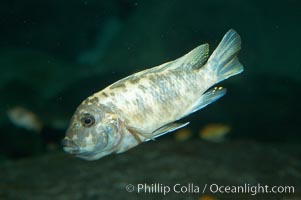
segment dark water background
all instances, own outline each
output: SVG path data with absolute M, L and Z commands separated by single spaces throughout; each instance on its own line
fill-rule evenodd
M 0 119 L 1 139 L 1 155 L 15 157 L 29 155 L 37 152 L 31 148 L 49 140 L 58 141 L 63 135 L 69 119 L 80 102 L 88 96 L 125 76 L 137 71 L 148 68 L 179 57 L 198 45 L 207 42 L 211 45 L 212 52 L 226 31 L 233 27 L 242 37 L 242 50 L 239 56 L 245 68 L 244 73 L 219 84 L 228 88 L 228 94 L 218 102 L 187 118 L 192 122 L 191 126 L 196 129 L 210 122 L 228 123 L 232 126 L 232 137 L 271 142 L 300 142 L 301 138 L 299 127 L 301 109 L 298 97 L 301 93 L 300 41 L 301 29 L 299 25 L 300 19 L 300 3 L 295 0 L 266 2 L 258 1 L 151 1 L 116 0 L 112 1 L 31 1 L 2 1 L 0 8 L 0 59 L 1 73 L 0 77 L 1 111 Z M 22 106 L 36 113 L 45 125 L 42 136 L 15 127 L 7 118 L 6 111 L 15 106 Z M 53 125 L 55 120 L 60 120 L 60 127 Z
M 197 135 L 200 128 L 210 123 L 221 123 L 230 125 L 232 129 L 228 139 L 234 141 L 258 142 L 263 145 L 279 145 L 296 146 L 301 145 L 300 121 L 301 69 L 300 57 L 301 35 L 301 2 L 296 0 L 279 1 L 243 0 L 224 1 L 220 0 L 194 1 L 158 0 L 152 1 L 120 0 L 104 1 L 94 0 L 36 1 L 5 0 L 0 2 L 0 139 L 0 161 L 28 159 L 33 156 L 43 156 L 57 152 L 61 152 L 60 141 L 64 135 L 69 120 L 79 103 L 93 93 L 129 74 L 178 58 L 200 44 L 209 43 L 211 52 L 229 29 L 233 27 L 242 37 L 242 48 L 239 57 L 245 68 L 244 72 L 219 84 L 229 89 L 227 95 L 217 102 L 186 118 L 185 121 L 191 121 L 190 128 L 195 136 L 190 140 L 199 140 Z M 6 111 L 16 106 L 22 106 L 34 112 L 44 124 L 42 131 L 37 133 L 17 127 L 8 119 Z M 162 138 L 162 140 L 175 140 L 171 135 Z

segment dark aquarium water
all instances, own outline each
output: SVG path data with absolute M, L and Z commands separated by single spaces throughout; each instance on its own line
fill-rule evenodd
M 221 0 L 204 1 L 192 0 L 156 0 L 152 1 L 132 0 L 64 0 L 41 1 L 35 0 L 1 0 L 0 5 L 0 69 L 0 199 L 40 200 L 49 199 L 63 200 L 134 199 L 167 199 L 206 200 L 241 199 L 266 199 L 301 200 L 301 142 L 300 119 L 301 75 L 300 49 L 301 43 L 301 1 Z M 123 153 L 109 155 L 94 161 L 83 160 L 63 151 L 63 140 L 71 118 L 76 109 L 84 99 L 126 76 L 177 59 L 198 46 L 206 43 L 210 44 L 209 56 L 229 29 L 233 29 L 241 36 L 241 49 L 237 56 L 244 67 L 243 72 L 208 88 L 221 87 L 227 88 L 227 94 L 217 101 L 182 119 L 176 123 L 191 122 L 187 126 L 141 144 Z M 170 105 L 180 98 L 185 102 L 191 100 L 191 92 L 187 91 L 179 97 L 164 99 L 164 105 Z M 140 105 L 144 116 L 152 115 L 142 109 L 153 90 L 149 89 Z M 80 122 L 87 124 L 102 124 L 89 118 Z M 126 122 L 134 124 L 128 129 L 139 136 L 132 119 Z M 169 85 L 180 88 L 167 78 L 162 87 Z M 185 68 L 185 62 L 179 70 L 199 70 L 203 63 L 195 69 Z M 143 78 L 131 82 L 137 84 L 143 84 Z M 126 96 L 129 105 L 134 102 L 132 97 Z M 145 117 L 145 126 L 152 121 Z M 118 95 L 112 105 L 122 98 Z M 81 131 L 78 137 L 86 137 Z M 172 109 L 183 109 L 181 105 Z M 206 81 L 198 84 L 206 85 Z

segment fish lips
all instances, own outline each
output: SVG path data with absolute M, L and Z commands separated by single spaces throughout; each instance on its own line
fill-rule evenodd
M 87 150 L 78 146 L 73 140 L 71 140 L 67 137 L 66 137 L 62 140 L 63 150 L 68 153 L 76 156 L 79 157 L 86 159 L 92 155 L 94 155 L 94 152 L 90 150 Z
M 67 137 L 65 137 L 62 141 L 63 148 L 65 152 L 72 154 L 79 154 L 83 153 L 83 152 L 79 146 L 72 140 L 71 140 Z

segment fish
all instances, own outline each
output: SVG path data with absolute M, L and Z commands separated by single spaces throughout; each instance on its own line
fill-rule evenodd
M 199 197 L 198 200 L 217 200 L 219 199 L 211 195 L 203 195 Z
M 175 132 L 174 136 L 175 140 L 180 141 L 186 141 L 190 139 L 193 135 L 191 130 L 186 128 L 182 128 L 184 129 L 179 129 L 179 130 Z
M 213 142 L 220 142 L 224 141 L 226 135 L 231 131 L 231 127 L 229 125 L 225 124 L 208 124 L 200 130 L 199 135 L 201 139 Z
M 17 106 L 7 110 L 7 115 L 9 119 L 14 125 L 25 129 L 31 131 L 35 132 L 40 133 L 43 127 L 43 123 L 35 113 L 21 106 Z
M 85 99 L 78 107 L 70 120 L 69 125 L 62 143 L 64 151 L 82 159 L 89 160 L 96 160 L 111 154 L 117 154 L 125 152 L 142 143 L 153 140 L 158 137 L 181 128 L 189 124 L 189 122 L 176 122 L 179 120 L 201 109 L 225 95 L 226 89 L 222 87 L 211 88 L 216 84 L 230 77 L 241 73 L 244 69 L 243 65 L 239 62 L 237 55 L 241 48 L 241 40 L 239 34 L 231 28 L 224 36 L 209 58 L 209 44 L 206 43 L 195 48 L 183 56 L 177 59 L 143 71 L 135 73 L 118 81 L 95 93 Z

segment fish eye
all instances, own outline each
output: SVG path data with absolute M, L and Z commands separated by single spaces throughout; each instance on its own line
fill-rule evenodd
M 85 127 L 90 127 L 95 123 L 95 119 L 94 116 L 88 113 L 86 113 L 81 119 L 81 124 Z

